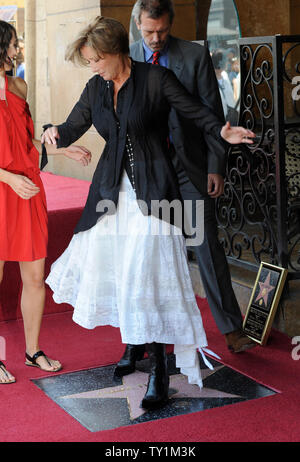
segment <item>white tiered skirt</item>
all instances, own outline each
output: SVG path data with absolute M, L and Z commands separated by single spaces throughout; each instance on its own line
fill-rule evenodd
M 126 173 L 124 172 L 121 185 L 117 210 L 114 215 L 104 215 L 92 229 L 74 235 L 67 249 L 53 265 L 46 281 L 53 291 L 53 297 L 56 303 L 68 303 L 74 307 L 73 320 L 82 327 L 92 329 L 98 326 L 109 325 L 120 328 L 122 342 L 131 344 L 158 343 L 173 344 L 176 357 L 176 364 L 188 378 L 190 383 L 202 385 L 197 350 L 208 346 L 200 312 L 196 302 L 189 271 L 184 238 L 177 228 L 162 222 L 154 217 L 143 215 L 136 200 L 136 196 Z M 157 234 L 158 226 L 162 226 L 161 233 Z

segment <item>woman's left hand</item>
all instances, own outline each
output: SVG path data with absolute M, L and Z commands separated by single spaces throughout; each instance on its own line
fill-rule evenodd
M 221 131 L 221 135 L 224 140 L 231 144 L 237 144 L 244 143 L 253 144 L 253 140 L 250 138 L 255 138 L 256 136 L 253 132 L 240 126 L 236 126 L 232 127 L 231 126 L 229 122 L 228 122 L 222 127 Z
M 74 160 L 80 163 L 84 166 L 86 166 L 91 162 L 91 158 L 92 156 L 90 151 L 84 147 L 75 145 L 72 145 L 64 149 L 64 152 L 65 156 Z

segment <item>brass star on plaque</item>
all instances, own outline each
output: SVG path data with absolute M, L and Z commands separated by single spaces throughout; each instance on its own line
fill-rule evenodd
M 267 306 L 268 300 L 268 296 L 271 291 L 274 290 L 275 286 L 270 285 L 270 281 L 271 273 L 269 272 L 264 282 L 259 282 L 260 290 L 258 295 L 255 300 L 256 301 L 254 302 L 259 301 L 260 306 L 264 301 L 265 306 Z

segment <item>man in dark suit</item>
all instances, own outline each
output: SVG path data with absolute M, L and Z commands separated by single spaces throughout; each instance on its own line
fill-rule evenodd
M 243 333 L 241 312 L 232 287 L 230 274 L 224 250 L 219 242 L 217 224 L 215 216 L 215 199 L 223 193 L 226 161 L 226 149 L 221 142 L 203 133 L 199 143 L 199 131 L 189 121 L 185 120 L 172 109 L 169 120 L 171 150 L 173 154 L 173 161 L 179 180 L 181 194 L 184 200 L 192 200 L 195 208 L 197 201 L 204 200 L 204 242 L 194 249 L 207 299 L 216 323 L 220 331 L 225 337 L 228 348 L 233 352 L 237 353 L 252 347 L 256 344 Z M 142 39 L 131 46 L 131 57 L 137 61 L 144 61 L 165 66 L 172 70 L 189 92 L 213 110 L 223 122 L 224 116 L 218 86 L 209 52 L 206 47 L 174 37 L 170 35 L 174 12 L 172 0 L 137 0 L 133 13 L 137 27 L 140 31 Z M 116 375 L 124 375 L 133 371 L 135 367 L 135 361 L 143 357 L 144 346 L 127 345 L 124 355 L 118 364 L 116 370 Z M 175 152 L 185 152 L 185 159 L 197 159 L 198 169 L 193 171 L 187 178 L 183 164 L 182 166 Z M 202 187 L 200 192 L 193 184 L 199 185 L 199 178 Z

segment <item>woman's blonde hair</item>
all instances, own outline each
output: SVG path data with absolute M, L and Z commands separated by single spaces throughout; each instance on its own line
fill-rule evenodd
M 81 50 L 83 46 L 88 46 L 94 49 L 98 55 L 102 53 L 113 54 L 118 54 L 129 55 L 129 41 L 128 34 L 124 26 L 118 21 L 112 18 L 108 18 L 99 16 L 84 29 L 80 33 L 76 40 L 68 46 L 65 56 L 66 60 L 83 65 L 87 64 L 81 54 Z

